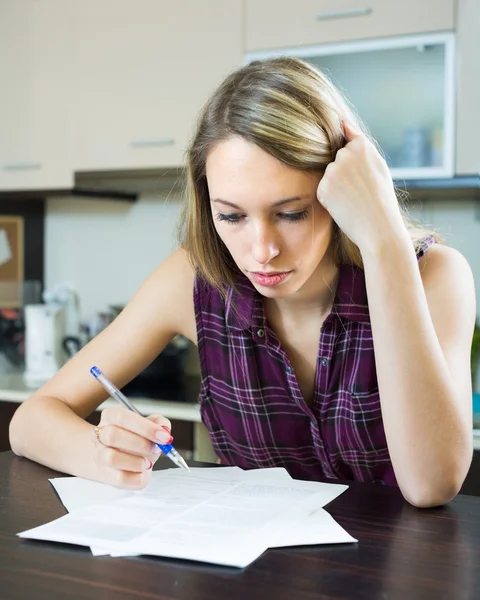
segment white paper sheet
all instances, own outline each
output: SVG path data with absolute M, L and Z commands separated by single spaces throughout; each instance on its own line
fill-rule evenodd
M 48 480 L 51 482 L 68 512 L 91 506 L 106 504 L 119 499 L 130 496 L 133 492 L 122 490 L 100 483 L 82 478 L 72 477 L 63 477 Z
M 13 256 L 6 230 L 4 229 L 0 229 L 0 266 L 1 266 L 8 262 Z
M 214 469 L 192 469 L 191 473 L 178 469 L 170 469 L 153 473 L 151 482 L 146 489 L 138 492 L 127 492 L 78 478 L 63 478 L 51 480 L 64 504 L 71 513 L 50 523 L 19 534 L 22 537 L 72 543 L 91 546 L 94 554 L 108 553 L 114 556 L 145 554 L 173 557 L 239 567 L 244 567 L 270 547 L 324 543 L 356 542 L 321 508 L 348 488 L 344 485 L 328 484 L 292 480 L 284 469 L 269 469 L 246 471 L 235 468 L 219 467 Z

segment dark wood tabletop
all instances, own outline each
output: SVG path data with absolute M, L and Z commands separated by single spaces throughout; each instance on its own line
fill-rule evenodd
M 327 510 L 348 532 L 359 540 L 358 544 L 309 546 L 268 550 L 244 570 L 158 557 L 93 557 L 87 547 L 20 539 L 15 534 L 59 517 L 66 512 L 48 479 L 62 475 L 5 451 L 0 456 L 0 600 L 52 600 L 70 598 L 86 599 L 239 600 L 388 599 L 425 600 L 432 599 L 467 600 L 480 598 L 480 497 L 459 496 L 447 506 L 428 510 L 414 509 L 403 500 L 398 489 L 371 484 L 352 484 L 347 491 L 328 505 Z M 161 459 L 156 466 L 171 466 Z

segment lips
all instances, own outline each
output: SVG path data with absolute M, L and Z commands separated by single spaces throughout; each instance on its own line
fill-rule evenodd
M 272 276 L 281 275 L 285 273 L 288 273 L 288 271 L 277 271 L 275 272 L 252 272 L 252 274 L 268 277 Z
M 269 273 L 261 272 L 251 272 L 251 276 L 254 282 L 258 284 L 266 287 L 270 287 L 278 285 L 284 281 L 290 274 L 290 271 L 283 272 L 267 272 Z

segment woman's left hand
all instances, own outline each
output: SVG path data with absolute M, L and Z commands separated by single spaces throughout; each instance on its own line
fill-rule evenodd
M 375 249 L 383 241 L 389 238 L 392 232 L 403 232 L 405 228 L 394 189 L 392 178 L 388 166 L 371 141 L 362 133 L 356 130 L 349 124 L 343 121 L 344 130 L 347 144 L 337 152 L 335 160 L 328 165 L 317 189 L 317 198 L 330 214 L 339 227 L 359 248 L 361 252 L 368 249 Z

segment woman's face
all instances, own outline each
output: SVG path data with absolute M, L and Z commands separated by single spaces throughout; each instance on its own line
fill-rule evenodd
M 317 273 L 331 241 L 333 221 L 328 212 L 321 206 L 316 197 L 316 190 L 322 175 L 302 172 L 285 165 L 255 145 L 237 137 L 219 143 L 207 156 L 206 171 L 212 214 L 216 230 L 242 273 L 246 275 L 261 294 L 271 298 L 285 297 L 297 292 Z

